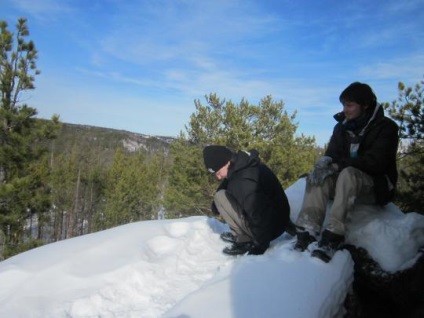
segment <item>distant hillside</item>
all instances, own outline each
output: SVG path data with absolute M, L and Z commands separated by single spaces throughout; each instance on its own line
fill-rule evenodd
M 170 144 L 176 138 L 163 136 L 154 136 L 107 128 L 76 124 L 62 123 L 62 127 L 57 137 L 51 145 L 55 153 L 69 153 L 76 148 L 80 152 L 96 152 L 105 161 L 109 161 L 112 157 L 116 149 L 123 146 L 128 152 L 133 152 L 141 150 L 145 150 L 149 155 L 158 152 L 168 152 Z

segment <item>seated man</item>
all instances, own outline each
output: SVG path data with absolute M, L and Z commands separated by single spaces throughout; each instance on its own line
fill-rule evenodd
M 398 127 L 395 122 L 385 116 L 381 105 L 377 105 L 377 98 L 369 85 L 356 82 L 348 86 L 341 94 L 339 98 L 344 110 L 334 116 L 337 122 L 324 157 L 320 158 L 308 176 L 302 207 L 296 223 L 298 230 L 295 250 L 303 251 L 321 235 L 317 250 L 312 251 L 312 256 L 318 257 L 327 262 L 331 259 L 335 251 L 344 241 L 346 215 L 357 199 L 364 203 L 385 205 L 392 200 L 397 180 L 397 173 L 396 158 L 398 143 Z M 328 216 L 325 229 L 321 234 L 321 230 L 325 216 L 327 204 L 330 199 L 334 200 Z
M 209 172 L 213 173 L 217 179 L 222 181 L 215 194 L 212 206 L 212 212 L 220 214 L 229 226 L 232 231 L 221 234 L 221 238 L 225 241 L 232 243 L 232 246 L 225 248 L 223 252 L 229 255 L 251 254 L 256 255 L 263 254 L 269 246 L 270 242 L 282 234 L 289 223 L 290 207 L 285 193 L 277 177 L 260 159 L 256 150 L 248 152 L 240 151 L 234 153 L 225 146 L 213 145 L 204 148 L 203 153 L 205 165 Z

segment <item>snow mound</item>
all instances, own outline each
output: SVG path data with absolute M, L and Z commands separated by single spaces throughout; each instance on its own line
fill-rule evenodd
M 341 317 L 343 313 L 343 302 L 353 280 L 353 262 L 347 250 L 337 252 L 332 261 L 326 264 L 317 259 L 311 258 L 308 252 L 301 253 L 291 250 L 295 239 L 286 234 L 273 241 L 264 255 L 232 257 L 223 254 L 222 250 L 226 245 L 218 236 L 229 228 L 216 219 L 200 216 L 171 220 L 143 221 L 47 245 L 10 258 L 0 263 L 0 317 L 60 318 L 65 317 L 141 317 L 145 318 L 162 317 L 303 317 L 308 318 Z M 393 204 L 381 209 L 375 207 L 357 206 L 351 220 L 348 240 L 367 249 L 383 268 L 395 270 L 412 265 L 418 249 L 424 244 L 423 217 L 415 213 L 403 214 Z M 303 198 L 304 180 L 302 178 L 286 191 L 292 210 L 292 220 L 296 219 Z
M 281 312 L 290 313 L 290 317 L 328 317 L 339 311 L 353 277 L 352 259 L 347 251 L 339 252 L 330 264 L 325 264 L 310 257 L 308 253 L 298 253 L 291 249 L 294 239 L 286 234 L 273 242 L 269 250 L 262 256 L 229 257 L 221 253 L 226 244 L 220 240 L 219 233 L 228 230 L 226 225 L 215 219 L 204 217 L 192 217 L 183 219 L 137 222 L 105 231 L 47 245 L 16 256 L 0 263 L 0 317 L 186 317 L 249 317 L 278 316 Z M 306 300 L 310 305 L 304 306 Z

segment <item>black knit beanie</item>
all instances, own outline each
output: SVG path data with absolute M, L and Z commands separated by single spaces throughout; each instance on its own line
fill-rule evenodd
M 203 156 L 205 165 L 209 172 L 214 173 L 221 169 L 221 168 L 231 160 L 233 154 L 231 150 L 225 146 L 215 145 L 204 147 L 203 152 Z

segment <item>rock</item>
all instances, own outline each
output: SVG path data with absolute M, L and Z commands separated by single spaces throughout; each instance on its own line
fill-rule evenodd
M 365 249 L 356 247 L 348 244 L 345 248 L 350 252 L 355 264 L 354 269 L 354 277 L 353 290 L 346 300 L 345 305 L 348 312 L 347 317 L 350 318 L 362 317 L 407 318 L 420 318 L 424 317 L 424 250 L 419 251 L 415 264 L 407 269 L 397 271 L 393 273 L 383 270 L 379 264 L 373 260 Z

